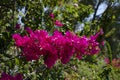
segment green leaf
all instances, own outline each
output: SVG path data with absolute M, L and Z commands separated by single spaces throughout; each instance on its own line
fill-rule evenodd
M 20 63 L 18 58 L 15 58 L 15 64 L 17 65 L 21 64 Z

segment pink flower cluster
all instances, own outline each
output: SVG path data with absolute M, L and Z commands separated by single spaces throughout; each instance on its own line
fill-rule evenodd
M 62 24 L 59 20 L 55 20 L 54 23 L 56 26 L 62 27 L 64 24 Z M 54 19 L 55 17 L 53 13 L 50 13 L 49 15 L 51 19 Z
M 65 64 L 68 62 L 69 62 L 70 58 L 74 55 L 79 59 L 83 58 L 81 57 L 87 55 L 92 55 L 96 54 L 100 51 L 99 44 L 96 40 L 98 36 L 98 33 L 89 37 L 83 36 L 78 36 L 72 32 L 68 31 L 63 35 L 62 33 L 58 31 L 54 31 L 53 35 L 50 36 L 47 31 L 43 30 L 37 30 L 33 31 L 29 29 L 27 29 L 29 35 L 22 36 L 18 34 L 14 34 L 13 37 L 14 40 L 16 45 L 21 48 L 22 52 L 22 56 L 23 56 L 29 61 L 34 60 L 38 60 L 42 55 L 44 58 L 44 63 L 48 66 L 46 67 L 50 68 L 55 64 L 58 59 L 61 60 L 62 63 Z M 100 33 L 99 34 L 100 36 Z
M 53 20 L 54 18 L 55 17 L 53 13 L 50 13 L 49 15 Z
M 23 80 L 22 77 L 22 75 L 20 74 L 18 74 L 14 76 L 8 75 L 10 74 L 2 73 L 0 80 Z
M 112 66 L 118 68 L 120 68 L 120 58 L 116 59 L 118 58 L 113 58 L 111 62 Z M 104 60 L 106 63 L 107 64 L 109 65 L 110 64 L 110 60 L 107 56 Z
M 57 26 L 62 27 L 64 25 L 58 20 L 56 20 L 54 24 Z

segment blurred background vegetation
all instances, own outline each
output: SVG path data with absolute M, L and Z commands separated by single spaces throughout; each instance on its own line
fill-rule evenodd
M 18 72 L 24 74 L 24 79 L 39 80 L 39 79 L 44 80 L 119 80 L 120 74 L 120 66 L 116 68 L 113 64 L 112 61 L 114 59 L 119 59 L 119 61 L 115 63 L 120 65 L 120 2 L 119 0 L 0 0 L 0 73 L 4 72 L 3 71 L 13 75 Z M 69 30 L 73 31 L 77 34 L 81 36 L 82 35 L 86 35 L 88 36 L 96 33 L 98 30 L 102 28 L 104 32 L 104 35 L 99 37 L 99 41 L 101 44 L 103 40 L 105 41 L 105 45 L 101 47 L 101 51 L 98 55 L 92 56 L 88 56 L 81 60 L 77 60 L 73 58 L 71 60 L 68 64 L 64 65 L 60 64 L 59 60 L 56 65 L 51 69 L 47 69 L 45 65 L 43 65 L 43 62 L 41 58 L 39 61 L 28 62 L 24 60 L 19 56 L 21 52 L 18 48 L 14 46 L 14 42 L 11 37 L 13 33 L 25 34 L 24 31 L 24 27 L 26 26 L 30 27 L 34 30 L 39 29 L 44 29 L 48 31 L 49 31 L 56 26 L 52 23 L 53 19 L 51 19 L 49 15 L 51 13 L 55 14 L 55 20 L 59 20 L 65 25 L 59 30 L 63 32 Z M 112 62 L 109 64 L 105 64 L 107 63 L 103 60 L 107 57 Z M 101 7 L 99 6 L 104 6 L 103 10 L 105 10 L 100 14 L 96 14 L 102 11 L 98 9 Z M 16 24 L 20 24 L 20 29 L 16 29 Z

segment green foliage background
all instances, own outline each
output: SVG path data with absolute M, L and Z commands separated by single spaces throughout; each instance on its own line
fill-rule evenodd
M 0 73 L 5 72 L 9 73 L 9 74 L 13 75 L 17 73 L 22 73 L 24 77 L 25 80 L 29 79 L 34 80 L 40 80 L 38 79 L 45 80 L 119 80 L 120 74 L 120 69 L 115 67 L 110 64 L 106 64 L 104 60 L 105 57 L 107 57 L 112 61 L 113 58 L 120 58 L 120 8 L 120 4 L 119 0 L 67 0 L 0 0 Z M 15 46 L 13 41 L 11 37 L 13 33 L 16 33 L 25 34 L 24 27 L 25 26 L 31 27 L 33 30 L 40 29 L 44 29 L 51 32 L 52 33 L 54 29 L 55 25 L 52 22 L 55 20 L 60 20 L 64 25 L 63 27 L 59 29 L 60 31 L 64 32 L 68 30 L 75 32 L 77 27 L 76 28 L 77 22 L 85 24 L 83 30 L 75 33 L 81 36 L 82 35 L 86 35 L 88 36 L 94 34 L 102 27 L 104 31 L 104 35 L 100 37 L 98 41 L 101 42 L 103 39 L 106 42 L 104 46 L 101 46 L 101 52 L 97 55 L 84 57 L 82 60 L 77 60 L 73 58 L 66 65 L 62 65 L 59 60 L 57 63 L 52 69 L 48 69 L 44 64 L 42 57 L 38 61 L 28 62 L 19 56 L 21 53 L 20 49 Z M 99 16 L 96 15 L 97 6 L 99 7 L 101 3 L 105 3 L 108 5 L 106 10 Z M 20 26 L 22 27 L 18 30 L 15 29 L 15 26 L 19 19 L 18 14 L 22 17 L 21 21 L 25 24 Z M 93 19 L 90 21 L 86 22 L 85 20 L 90 14 L 94 14 Z M 50 12 L 55 14 L 55 18 L 54 20 L 49 17 Z M 25 8 L 25 13 L 23 13 L 17 10 L 23 10 L 21 9 Z M 47 8 L 47 10 L 46 11 L 43 9 Z M 118 4 L 117 6 L 115 5 Z

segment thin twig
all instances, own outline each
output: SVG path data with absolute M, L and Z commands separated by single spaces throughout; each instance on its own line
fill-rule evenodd
M 99 0 L 99 1 L 95 9 L 94 15 L 93 16 L 92 23 L 93 23 L 96 17 L 97 12 L 100 5 L 102 1 Z

